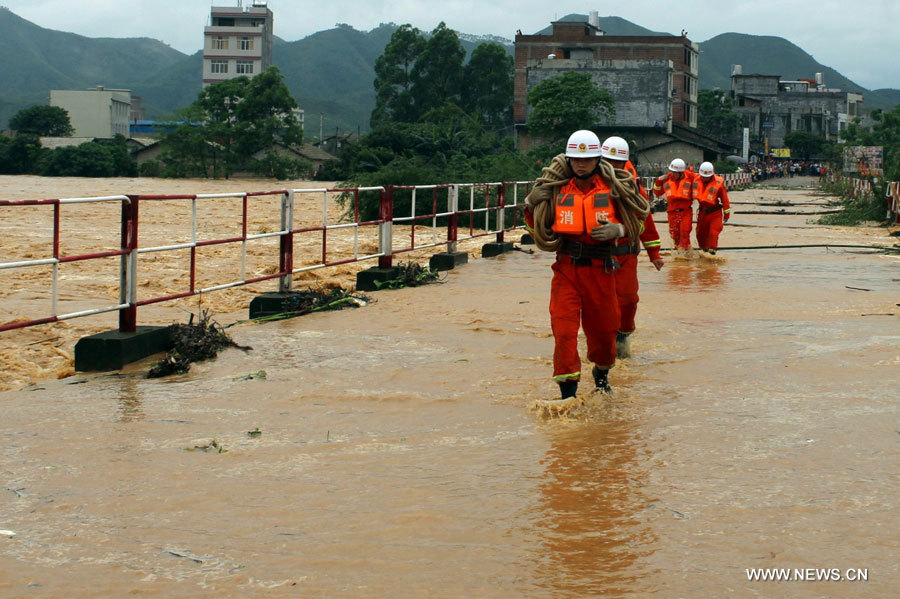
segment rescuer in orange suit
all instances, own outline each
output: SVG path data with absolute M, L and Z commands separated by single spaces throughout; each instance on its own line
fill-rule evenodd
M 679 158 L 674 158 L 668 167 L 669 173 L 657 179 L 654 184 L 653 191 L 655 196 L 665 196 L 667 201 L 667 212 L 669 231 L 676 250 L 691 250 L 690 237 L 693 219 L 692 210 L 692 184 L 696 175 L 690 171 L 686 172 L 685 162 Z
M 616 339 L 617 358 L 621 359 L 630 357 L 630 336 L 636 328 L 635 317 L 637 309 L 639 284 L 637 270 L 637 256 L 634 252 L 615 257 L 622 267 L 616 271 L 616 288 L 620 314 L 620 321 Z M 611 136 L 601 143 L 601 157 L 615 168 L 628 171 L 634 179 L 642 196 L 649 200 L 646 192 L 641 185 L 635 167 L 629 158 L 630 150 L 627 141 L 617 136 Z M 661 241 L 652 216 L 649 212 L 643 223 L 643 230 L 640 235 L 640 239 L 652 264 L 659 270 L 663 267 L 664 261 L 660 254 Z M 627 245 L 627 238 L 617 239 L 617 245 Z
M 617 207 L 618 201 L 610 197 L 610 183 L 597 173 L 600 156 L 600 142 L 595 134 L 587 130 L 578 130 L 569 137 L 565 152 L 566 162 L 574 175 L 560 187 L 553 198 L 553 231 L 561 237 L 553 269 L 550 304 L 551 327 L 555 338 L 553 377 L 560 387 L 561 400 L 575 396 L 581 375 L 581 361 L 578 351 L 578 333 L 581 326 L 587 339 L 588 359 L 594 363 L 592 374 L 597 391 L 611 392 L 607 374 L 616 361 L 615 340 L 620 318 L 616 289 L 616 270 L 621 267 L 615 257 L 630 252 L 630 246 L 617 246 L 615 241 L 627 236 Z M 525 211 L 526 225 L 533 230 L 534 218 L 530 205 Z M 646 215 L 646 211 L 638 215 L 641 221 Z
M 699 202 L 696 233 L 698 244 L 701 250 L 712 255 L 716 254 L 718 246 L 718 238 L 723 228 L 725 222 L 729 220 L 731 211 L 729 199 L 723 177 L 714 174 L 714 166 L 709 162 L 703 162 L 699 168 L 699 175 L 694 183 L 693 197 Z

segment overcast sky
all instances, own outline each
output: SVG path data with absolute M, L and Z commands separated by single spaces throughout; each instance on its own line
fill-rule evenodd
M 632 0 L 627 2 L 550 0 L 437 0 L 331 0 L 323 3 L 300 0 L 268 0 L 275 15 L 275 35 L 292 42 L 342 22 L 366 32 L 383 22 L 408 23 L 428 32 L 441 21 L 461 33 L 492 34 L 512 39 L 517 29 L 531 35 L 559 17 L 572 13 L 586 14 L 596 9 L 600 16 L 618 16 L 652 30 L 679 34 L 683 28 L 694 42 L 702 42 L 721 33 L 730 32 L 784 37 L 799 46 L 822 64 L 831 67 L 867 89 L 900 88 L 900 0 L 716 0 Z M 200 50 L 210 5 L 237 6 L 238 0 L 37 0 L 0 0 L 0 4 L 39 26 L 94 37 L 152 37 L 188 55 Z M 246 7 L 254 0 L 242 0 Z

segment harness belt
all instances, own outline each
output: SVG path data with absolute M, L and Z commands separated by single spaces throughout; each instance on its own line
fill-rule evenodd
M 610 256 L 625 255 L 634 253 L 630 244 L 616 245 L 611 245 L 587 244 L 563 238 L 559 251 L 574 258 L 579 258 L 602 259 Z
M 706 208 L 702 208 L 705 214 L 709 214 L 713 213 L 722 209 L 722 205 L 717 205 L 710 207 Z
M 614 256 L 631 254 L 635 253 L 629 244 L 615 246 L 610 245 L 587 244 L 563 238 L 557 254 L 557 260 L 570 263 L 577 266 L 603 266 L 609 273 L 620 267 L 618 262 L 611 257 Z M 594 264 L 595 259 L 598 263 Z

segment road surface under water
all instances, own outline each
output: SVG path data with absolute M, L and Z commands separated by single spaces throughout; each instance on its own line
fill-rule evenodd
M 722 250 L 720 260 L 672 260 L 658 273 L 641 257 L 641 300 L 632 356 L 611 372 L 612 399 L 590 398 L 580 412 L 551 419 L 529 410 L 534 399 L 553 397 L 548 304 L 551 254 L 515 252 L 451 270 L 441 285 L 377 292 L 366 307 L 228 330 L 252 351 L 228 350 L 182 376 L 145 380 L 148 360 L 116 373 L 75 375 L 0 394 L 0 528 L 15 534 L 0 537 L 0 597 L 532 597 L 892 597 L 898 587 L 898 390 L 900 386 L 900 257 L 849 249 Z M 891 245 L 885 230 L 812 227 L 805 216 L 748 214 L 762 200 L 809 202 L 811 191 L 767 189 L 732 193 L 736 214 L 720 239 L 723 247 L 819 244 Z M 748 569 L 838 569 L 843 581 L 750 581 Z M 868 581 L 846 581 L 850 569 L 864 570 Z M 241 377 L 264 369 L 266 378 Z

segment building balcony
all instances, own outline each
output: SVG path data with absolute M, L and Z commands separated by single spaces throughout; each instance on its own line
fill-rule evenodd
M 249 25 L 237 25 L 233 26 L 208 26 L 204 27 L 204 36 L 219 35 L 226 35 L 230 36 L 237 35 L 251 35 L 260 36 L 264 35 L 265 29 L 263 26 L 254 27 Z
M 203 49 L 203 59 L 219 59 L 260 60 L 263 58 L 261 49 L 249 50 L 223 49 Z

